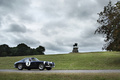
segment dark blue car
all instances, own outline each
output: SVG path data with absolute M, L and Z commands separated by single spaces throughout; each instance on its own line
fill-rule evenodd
M 41 61 L 36 58 L 25 58 L 21 60 L 14 63 L 14 67 L 17 68 L 19 69 L 17 70 L 29 69 L 27 70 L 33 69 L 45 70 L 43 69 L 51 70 L 54 66 L 55 68 L 55 66 L 54 62 L 45 61 Z

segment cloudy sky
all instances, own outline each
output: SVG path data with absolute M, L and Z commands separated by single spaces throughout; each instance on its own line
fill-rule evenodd
M 14 47 L 21 43 L 24 43 L 33 48 L 35 48 L 39 46 L 40 45 L 44 46 L 46 49 L 46 54 L 61 53 L 68 53 L 72 51 L 72 46 L 74 43 L 78 43 L 80 52 L 99 51 L 101 51 L 104 43 L 104 40 L 102 35 L 94 35 L 94 31 L 96 30 L 98 26 L 97 22 L 96 22 L 99 16 L 96 14 L 103 10 L 104 6 L 108 4 L 109 0 L 0 0 L 0 45 L 3 44 L 7 44 L 11 47 Z M 111 2 L 114 4 L 119 0 L 115 0 Z

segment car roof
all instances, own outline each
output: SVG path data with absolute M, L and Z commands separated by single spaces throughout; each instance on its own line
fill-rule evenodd
M 28 58 L 23 58 L 26 59 L 31 59 L 36 57 L 26 57 Z
M 23 61 L 27 59 L 35 59 L 35 57 L 29 57 L 25 58 L 19 61 Z M 37 59 L 37 58 L 36 57 L 36 59 Z

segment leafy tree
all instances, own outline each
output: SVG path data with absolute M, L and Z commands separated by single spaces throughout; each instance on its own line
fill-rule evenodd
M 97 34 L 103 34 L 105 38 L 105 40 L 104 40 L 106 43 L 103 48 L 103 49 L 107 50 L 120 51 L 120 2 L 119 1 L 114 5 L 113 6 L 111 1 L 110 1 L 107 6 L 105 6 L 103 11 L 99 13 L 99 19 L 97 21 L 100 25 L 95 32 L 95 34 L 99 33 Z
M 45 49 L 43 46 L 40 46 L 36 48 L 37 53 L 41 55 L 44 55 Z
M 2 44 L 4 45 L 0 45 L 0 56 L 9 56 L 11 52 L 10 49 L 10 47 L 6 44 Z
M 30 54 L 28 55 L 37 55 L 37 53 L 36 49 L 32 48 L 34 49 L 30 49 Z
M 30 53 L 30 46 L 29 48 L 26 44 L 22 43 L 17 46 L 17 50 L 16 53 L 21 56 L 22 55 L 29 55 Z

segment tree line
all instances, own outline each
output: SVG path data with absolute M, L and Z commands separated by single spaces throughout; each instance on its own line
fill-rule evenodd
M 32 55 L 44 55 L 45 49 L 43 46 L 40 46 L 34 49 L 35 48 L 30 48 L 30 47 L 23 43 L 19 44 L 15 47 L 10 47 L 6 44 L 4 44 L 0 45 L 0 57 L 5 56 L 19 56 Z

